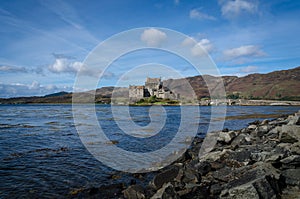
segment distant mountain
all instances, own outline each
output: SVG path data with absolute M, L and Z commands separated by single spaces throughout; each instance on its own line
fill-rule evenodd
M 54 93 L 52 94 L 46 95 L 43 97 L 53 97 L 62 96 L 70 93 L 62 91 L 60 92 Z
M 186 99 L 195 97 L 198 99 L 207 98 L 211 97 L 207 87 L 212 89 L 212 93 L 218 93 L 219 85 L 223 83 L 228 98 L 259 99 L 292 100 L 296 100 L 300 101 L 300 67 L 292 69 L 277 71 L 265 74 L 251 74 L 243 77 L 229 76 L 216 77 L 208 75 L 189 77 L 182 79 L 171 79 L 163 81 L 163 85 L 173 91 L 180 94 L 181 97 Z M 52 94 L 41 97 L 23 97 L 4 99 L 0 99 L 0 104 L 17 104 L 40 103 L 72 103 L 72 93 L 63 92 L 63 91 L 61 92 Z M 118 98 L 128 98 L 128 88 L 114 87 L 103 87 L 96 90 L 95 99 L 95 103 L 110 103 L 112 96 Z M 92 91 L 79 93 L 81 94 L 83 103 L 86 96 L 92 96 L 94 91 Z M 191 86 L 195 93 L 194 97 L 186 86 Z
M 237 78 L 228 84 L 226 87 L 227 94 L 235 94 L 239 93 L 240 97 L 250 99 L 269 99 L 292 100 L 300 100 L 300 67 L 288 70 L 275 71 L 267 74 L 254 74 L 248 75 L 244 77 Z
M 192 87 L 198 99 L 205 98 L 210 96 L 208 89 L 208 87 L 212 89 L 213 93 L 219 93 L 214 89 L 219 89 L 218 85 L 223 82 L 227 97 L 230 98 L 257 99 L 265 99 L 288 100 L 300 100 L 300 67 L 288 70 L 275 71 L 270 73 L 264 74 L 252 74 L 242 77 L 232 76 L 228 76 L 216 77 L 207 75 L 201 76 L 189 77 L 182 79 L 172 79 L 164 81 L 164 85 L 178 93 L 183 97 L 191 97 L 190 93 L 183 84 L 187 80 Z

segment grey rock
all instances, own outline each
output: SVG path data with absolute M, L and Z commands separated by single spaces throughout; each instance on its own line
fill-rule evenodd
M 278 190 L 274 190 L 270 184 L 265 177 L 261 179 L 257 179 L 259 180 L 254 181 L 252 185 L 254 186 L 258 194 L 260 199 L 276 199 L 276 191 Z
M 282 127 L 280 126 L 276 126 L 276 127 L 270 130 L 267 135 L 269 135 L 273 134 L 280 135 L 278 134 L 282 131 Z
M 260 199 L 258 194 L 255 188 L 252 184 L 246 184 L 244 185 L 239 186 L 228 190 L 229 191 L 223 191 L 220 196 L 221 199 Z
M 265 162 L 272 163 L 277 162 L 281 160 L 283 156 L 283 155 L 279 153 L 277 154 L 273 154 L 265 160 L 267 161 Z
M 296 167 L 300 167 L 300 155 L 292 155 L 290 156 L 285 158 L 280 161 L 280 162 L 284 164 L 288 164 Z
M 270 120 L 266 119 L 262 121 L 261 124 L 261 125 L 265 125 L 269 123 L 269 121 Z
M 290 149 L 290 151 L 291 153 L 300 155 L 300 142 L 295 142 L 297 143 L 292 144 L 289 149 Z
M 251 152 L 250 156 L 250 160 L 254 161 L 255 162 L 261 161 L 265 161 L 267 156 L 271 153 L 270 152 L 266 152 L 265 151 L 261 152 Z
M 300 186 L 300 169 L 287 169 L 282 172 L 282 174 L 285 178 L 285 180 L 286 184 L 291 185 L 295 185 Z
M 296 114 L 290 118 L 288 118 L 289 120 L 288 125 L 300 125 L 300 115 Z
M 242 163 L 242 162 L 247 164 L 250 160 L 251 152 L 245 149 L 240 149 L 238 150 L 237 150 L 233 152 L 229 153 L 228 159 L 226 160 L 230 159 L 228 160 L 235 160 Z
M 173 186 L 170 182 L 165 184 L 150 198 L 153 199 L 179 199 L 179 197 L 175 191 Z
M 156 175 L 151 183 L 151 184 L 155 189 L 159 189 L 164 185 L 162 184 L 167 183 L 175 179 L 177 176 L 179 172 L 179 168 L 176 166 L 172 166 L 172 167 L 166 170 L 161 171 L 161 172 Z
M 197 170 L 201 176 L 203 176 L 207 174 L 207 173 L 211 171 L 212 167 L 210 163 L 206 161 L 205 161 L 198 163 L 196 166 Z
M 214 172 L 212 173 L 214 174 L 212 174 L 215 179 L 220 181 L 223 182 L 228 182 L 234 178 L 235 177 L 231 174 L 233 174 L 233 170 L 232 169 L 228 167 L 223 167 L 225 168 L 222 168 Z
M 183 174 L 182 181 L 184 183 L 197 183 L 201 181 L 201 177 L 197 171 L 196 169 L 192 168 L 189 166 L 187 167 L 183 170 Z
M 233 138 L 236 137 L 236 133 L 234 131 L 230 131 L 228 132 L 219 132 L 219 137 L 218 135 L 217 141 L 221 142 L 230 143 Z
M 253 166 L 249 167 L 244 167 L 239 170 L 237 170 L 231 175 L 234 175 L 234 179 L 227 183 L 227 188 L 229 188 L 239 186 L 247 183 L 256 181 L 260 179 L 267 178 L 271 177 L 275 181 L 280 179 L 280 174 L 278 170 L 274 168 L 271 164 L 267 163 L 257 162 L 259 163 L 255 163 Z
M 252 124 L 253 125 L 249 125 L 248 128 L 250 130 L 254 130 L 258 127 L 256 125 Z
M 200 161 L 204 161 L 213 162 L 218 160 L 218 158 L 219 160 L 222 154 L 223 154 L 222 151 L 216 151 L 208 153 L 207 153 L 200 157 Z
M 262 125 L 264 126 L 259 126 L 258 129 L 257 136 L 262 137 L 263 136 L 269 131 L 270 127 L 267 125 Z
M 133 186 L 129 186 L 127 189 L 123 191 L 124 195 L 125 198 L 130 199 L 145 199 L 146 197 L 145 198 L 145 193 L 143 187 L 139 185 L 131 185 Z
M 294 143 L 300 141 L 300 126 L 294 125 L 283 125 L 282 128 L 282 132 L 279 134 L 279 138 L 281 142 L 290 143 Z
M 244 134 L 240 134 L 236 137 L 235 137 L 231 143 L 231 146 L 234 148 L 236 148 L 240 146 L 241 145 L 246 145 L 251 144 L 251 139 L 250 135 Z
M 220 194 L 222 190 L 222 186 L 221 186 L 218 184 L 213 184 L 210 188 L 210 193 L 213 195 L 219 195 Z

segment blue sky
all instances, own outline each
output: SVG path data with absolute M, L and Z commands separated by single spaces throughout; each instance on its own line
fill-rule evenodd
M 85 59 L 97 45 L 115 34 L 135 28 L 149 27 L 149 37 L 158 41 L 165 39 L 162 31 L 158 31 L 155 27 L 171 29 L 187 35 L 204 48 L 216 64 L 222 75 L 235 75 L 242 76 L 251 73 L 265 73 L 276 70 L 290 69 L 299 66 L 300 60 L 300 1 L 278 0 L 213 0 L 209 1 L 175 0 L 162 1 L 156 0 L 128 0 L 94 1 L 72 0 L 65 1 L 53 0 L 27 1 L 13 0 L 8 1 L 0 0 L 0 41 L 1 45 L 0 58 L 0 97 L 6 97 L 42 95 L 60 91 L 72 91 L 77 71 L 82 67 Z M 149 50 L 133 53 L 123 57 L 110 67 L 103 79 L 101 86 L 114 85 L 124 74 L 128 70 L 135 66 L 144 64 L 148 67 L 147 63 L 156 62 L 176 68 L 182 76 L 191 76 L 198 75 L 194 70 L 189 69 L 186 62 L 164 52 Z M 143 83 L 143 79 L 148 75 L 156 75 L 146 72 L 143 77 L 135 79 L 134 83 Z M 116 65 L 129 66 L 122 70 Z M 124 82 L 122 86 L 128 86 Z

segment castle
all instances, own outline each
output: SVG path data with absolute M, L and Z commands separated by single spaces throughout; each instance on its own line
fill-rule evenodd
M 129 88 L 129 98 L 131 102 L 135 102 L 143 98 L 149 97 L 151 96 L 155 96 L 158 98 L 166 99 L 177 100 L 179 99 L 179 94 L 176 94 L 171 91 L 166 87 L 164 87 L 162 82 L 161 79 L 162 78 L 151 78 L 147 77 L 146 81 L 144 86 L 138 86 L 130 85 Z

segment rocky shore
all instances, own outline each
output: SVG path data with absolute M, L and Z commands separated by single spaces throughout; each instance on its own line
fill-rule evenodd
M 300 198 L 300 110 L 293 115 L 287 116 L 283 116 L 273 120 L 256 121 L 251 123 L 248 127 L 237 131 L 231 131 L 225 128 L 223 131 L 210 133 L 209 136 L 215 137 L 217 141 L 216 145 L 207 153 L 199 157 L 199 151 L 203 142 L 203 138 L 195 138 L 192 145 L 181 158 L 171 165 L 155 173 L 153 178 L 149 184 L 143 185 L 134 181 L 129 184 L 118 184 L 83 190 L 69 196 L 72 198 L 116 198 L 139 199 L 149 198 L 153 199 L 166 198 L 186 198 L 190 199 L 197 198 L 218 198 L 227 199 L 231 198 L 242 199 L 271 199 L 281 198 L 293 199 Z M 139 178 L 143 178 L 143 174 L 134 174 Z

